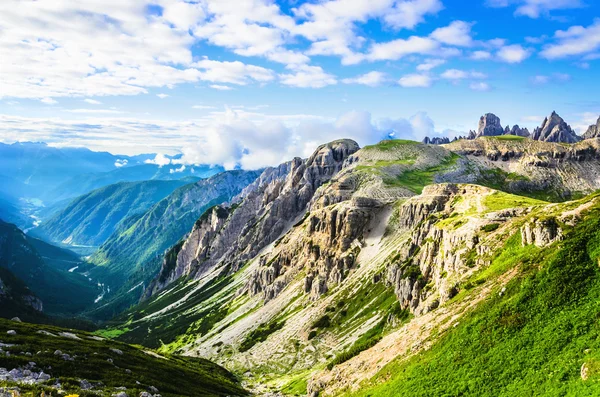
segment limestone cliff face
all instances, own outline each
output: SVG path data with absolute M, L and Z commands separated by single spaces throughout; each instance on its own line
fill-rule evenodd
M 411 232 L 407 242 L 400 246 L 396 254 L 389 260 L 385 276 L 386 282 L 394 288 L 402 308 L 410 309 L 414 314 L 423 314 L 445 302 L 457 293 L 460 280 L 474 269 L 489 264 L 489 254 L 493 248 L 483 241 L 481 227 L 489 223 L 503 222 L 517 215 L 522 215 L 523 211 L 494 213 L 483 219 L 465 218 L 449 223 L 444 219 L 451 219 L 452 213 L 457 210 L 457 202 L 463 197 L 476 197 L 490 194 L 490 189 L 473 185 L 440 184 L 426 187 L 421 195 L 410 199 L 399 208 L 397 227 Z
M 572 129 L 554 110 L 551 115 L 544 120 L 541 126 L 535 129 L 532 135 L 532 139 L 542 141 L 560 143 L 575 143 L 581 140 L 581 139 Z
M 260 266 L 251 276 L 247 284 L 248 292 L 252 295 L 261 294 L 266 302 L 278 295 L 298 274 L 303 273 L 304 292 L 315 300 L 328 291 L 330 287 L 343 281 L 355 265 L 356 258 L 362 246 L 365 229 L 371 218 L 375 207 L 366 202 L 360 201 L 349 201 L 314 210 L 305 221 L 289 234 L 285 238 L 271 253 L 260 258 Z
M 307 207 L 315 192 L 322 184 L 329 181 L 342 167 L 345 160 L 359 149 L 355 141 L 347 140 L 339 140 L 321 146 L 306 160 L 298 158 L 274 168 L 267 168 L 259 178 L 231 202 L 235 203 L 227 208 L 218 209 L 214 216 L 203 216 L 196 225 L 181 247 L 174 267 L 164 264 L 148 295 L 158 292 L 171 282 L 182 276 L 200 277 L 216 265 L 229 266 L 231 271 L 237 270 L 247 261 L 255 257 L 261 249 L 271 243 L 290 227 L 292 222 L 306 211 Z
M 600 117 L 599 117 L 596 123 L 589 126 L 589 127 L 581 138 L 586 139 L 600 138 Z

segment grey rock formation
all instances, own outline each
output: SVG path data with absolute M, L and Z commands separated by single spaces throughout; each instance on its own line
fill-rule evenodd
M 425 137 L 422 142 L 422 143 L 427 144 L 431 144 L 435 145 L 446 144 L 450 143 L 450 139 L 447 137 L 432 137 L 434 138 Z
M 268 168 L 234 200 L 234 205 L 224 208 L 211 209 L 211 213 L 202 216 L 182 245 L 175 263 L 164 263 L 159 275 L 147 290 L 145 296 L 149 296 L 161 290 L 170 283 L 183 275 L 199 278 L 217 264 L 229 266 L 229 271 L 236 271 L 248 260 L 254 257 L 264 247 L 274 241 L 287 229 L 291 226 L 292 221 L 304 213 L 316 190 L 338 172 L 347 158 L 360 149 L 358 144 L 351 140 L 338 140 L 321 146 L 306 160 L 298 158 L 274 168 Z
M 505 131 L 502 126 L 499 118 L 495 115 L 491 113 L 487 113 L 480 118 L 476 137 L 487 136 L 496 136 L 503 135 Z
M 562 231 L 556 219 L 552 218 L 546 219 L 535 219 L 527 223 L 521 228 L 522 244 L 524 246 L 533 244 L 539 247 L 544 247 L 562 239 L 563 235 Z
M 597 124 L 590 125 L 586 132 L 583 134 L 582 138 L 585 139 L 600 138 L 600 117 L 599 117 L 596 123 Z
M 526 128 L 521 128 L 517 125 L 514 125 L 509 131 L 505 132 L 505 135 L 512 135 L 524 137 L 528 137 L 531 135 L 528 129 Z M 507 125 L 507 129 L 508 131 L 508 127 Z
M 545 118 L 541 126 L 535 129 L 532 135 L 532 139 L 542 141 L 560 143 L 575 143 L 581 140 L 581 139 L 572 129 L 554 110 L 549 117 Z

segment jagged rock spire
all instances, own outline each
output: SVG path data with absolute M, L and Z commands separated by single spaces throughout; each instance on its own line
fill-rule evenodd
M 545 118 L 541 126 L 535 129 L 532 136 L 532 139 L 541 141 L 550 142 L 573 143 L 580 141 L 581 139 L 563 119 L 554 111 L 549 117 Z
M 583 139 L 585 139 L 600 138 L 600 117 L 599 117 L 596 123 L 597 124 L 594 124 L 590 125 L 586 132 L 583 135 Z

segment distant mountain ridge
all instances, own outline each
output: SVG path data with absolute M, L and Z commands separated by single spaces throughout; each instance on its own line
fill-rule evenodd
M 463 139 L 472 140 L 480 137 L 509 136 L 528 138 L 533 140 L 560 143 L 575 143 L 585 139 L 595 138 L 600 136 L 600 117 L 596 126 L 592 124 L 582 136 L 577 135 L 569 125 L 553 110 L 550 116 L 545 118 L 540 127 L 537 127 L 531 134 L 527 128 L 521 128 L 515 124 L 511 129 L 509 125 L 503 128 L 499 117 L 492 113 L 488 113 L 480 117 L 477 131 L 470 130 L 467 136 L 458 136 L 452 140 L 458 140 Z M 449 137 L 425 137 L 422 142 L 426 144 L 445 144 L 450 143 Z
M 150 207 L 169 195 L 176 189 L 187 184 L 195 182 L 200 178 L 189 177 L 184 179 L 176 180 L 153 180 L 137 182 L 122 182 L 106 186 L 92 191 L 73 200 L 64 210 L 60 211 L 33 231 L 47 237 L 53 241 L 68 244 L 94 246 L 98 246 L 106 241 L 124 219 L 143 213 Z
M 128 306 L 138 300 L 144 286 L 148 284 L 160 269 L 163 253 L 169 248 L 174 245 L 187 234 L 198 219 L 207 209 L 215 205 L 227 202 L 240 193 L 260 175 L 261 171 L 251 171 L 235 170 L 220 173 L 192 184 L 188 184 L 177 189 L 171 194 L 148 209 L 145 213 L 132 216 L 122 221 L 117 229 L 90 259 L 97 267 L 92 273 L 99 271 L 98 277 L 102 277 L 119 299 L 123 299 L 122 304 Z M 111 316 L 118 312 L 108 302 L 105 306 L 101 306 L 95 310 L 104 314 L 94 314 L 100 317 Z

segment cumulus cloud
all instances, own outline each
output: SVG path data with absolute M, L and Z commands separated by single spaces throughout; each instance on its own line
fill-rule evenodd
M 352 78 L 343 79 L 342 82 L 346 84 L 359 84 L 368 86 L 372 87 L 376 87 L 382 84 L 386 79 L 385 73 L 380 72 L 376 71 L 372 71 L 356 77 Z
M 470 58 L 474 60 L 487 60 L 492 58 L 492 54 L 490 52 L 481 50 L 479 50 L 472 53 L 471 52 Z
M 83 100 L 85 101 L 83 102 L 89 103 L 87 104 L 98 105 L 102 104 L 102 102 L 95 100 L 87 98 Z
M 233 89 L 232 87 L 224 85 L 213 84 L 208 86 L 210 87 L 210 88 L 222 91 L 228 91 Z
M 417 70 L 420 71 L 426 72 L 431 70 L 446 63 L 446 60 L 442 59 L 429 59 L 422 63 L 417 66 Z
M 470 89 L 476 91 L 484 92 L 489 91 L 491 90 L 491 86 L 488 83 L 484 82 L 472 82 L 469 86 Z
M 144 162 L 147 164 L 152 164 L 157 165 L 160 167 L 171 164 L 171 159 L 170 159 L 163 154 L 157 154 L 154 159 L 149 159 Z
M 40 103 L 41 102 L 48 105 L 53 105 L 58 103 L 59 102 L 51 98 L 47 97 L 44 98 L 40 99 Z
M 425 74 L 409 74 L 404 76 L 399 79 L 398 83 L 401 87 L 410 88 L 419 87 L 424 88 L 429 87 L 433 84 L 433 79 L 429 75 Z
M 219 164 L 229 169 L 240 167 L 251 169 L 278 164 L 297 156 L 305 157 L 310 155 L 319 144 L 342 138 L 354 139 L 362 146 L 374 143 L 390 135 L 400 138 L 419 140 L 433 131 L 433 121 L 423 112 L 408 118 L 373 120 L 368 112 L 354 111 L 346 113 L 335 119 L 328 119 L 307 115 L 283 115 L 273 116 L 227 108 L 221 112 L 215 112 L 209 118 L 183 122 L 143 121 L 127 118 L 75 120 L 43 119 L 0 115 L 0 135 L 3 141 L 10 142 L 26 140 L 47 142 L 55 146 L 85 146 L 95 150 L 105 150 L 115 153 L 133 154 L 148 153 L 160 153 L 145 163 L 162 166 L 171 165 L 190 167 L 194 164 Z M 166 154 L 182 154 L 172 160 Z
M 523 48 L 521 45 L 515 44 L 509 45 L 503 47 L 498 50 L 497 55 L 498 59 L 504 62 L 509 63 L 519 63 L 523 61 L 530 56 L 530 50 Z
M 449 69 L 442 73 L 439 77 L 450 80 L 461 80 L 470 78 L 475 79 L 483 79 L 487 78 L 487 75 L 483 73 L 475 71 L 466 71 L 458 69 Z
M 300 65 L 289 65 L 287 69 L 291 69 L 292 73 L 285 73 L 278 75 L 282 84 L 295 87 L 304 88 L 321 88 L 330 85 L 338 84 L 335 76 L 325 72 L 320 66 Z
M 159 97 L 160 99 L 164 99 L 170 96 L 168 94 L 160 93 L 155 96 Z
M 0 43 L 1 97 L 34 98 L 48 102 L 49 98 L 74 96 L 134 95 L 144 93 L 151 87 L 170 87 L 177 84 L 204 81 L 215 83 L 245 84 L 272 80 L 274 73 L 261 67 L 235 62 L 218 62 L 205 59 L 194 63 L 191 48 L 200 38 L 192 35 L 193 28 L 205 20 L 204 6 L 179 0 L 144 0 L 128 1 L 106 0 L 27 2 L 26 6 L 15 0 L 0 1 L 0 29 L 4 35 Z M 147 15 L 149 5 L 160 8 L 163 12 Z
M 436 29 L 432 32 L 431 37 L 444 44 L 459 46 L 468 46 L 472 45 L 473 41 L 471 37 L 471 28 L 473 24 L 462 21 L 454 21 L 449 26 Z
M 126 159 L 117 159 L 114 164 L 116 166 L 114 167 L 120 168 L 126 166 L 128 164 L 128 160 Z
M 561 73 L 554 73 L 550 76 L 546 75 L 536 75 L 531 78 L 531 82 L 536 85 L 544 85 L 550 83 L 563 83 L 568 81 L 572 78 L 569 74 Z
M 551 11 L 560 10 L 580 8 L 584 6 L 584 2 L 581 0 L 488 0 L 487 4 L 492 7 L 506 7 L 516 5 L 515 15 L 520 16 L 524 16 L 535 19 L 541 16 L 549 16 Z
M 600 19 L 595 19 L 593 24 L 587 27 L 579 26 L 572 26 L 568 29 L 564 31 L 557 31 L 554 36 L 555 42 L 546 46 L 541 52 L 542 57 L 549 59 L 559 59 L 574 56 L 582 56 L 592 54 L 600 49 Z

